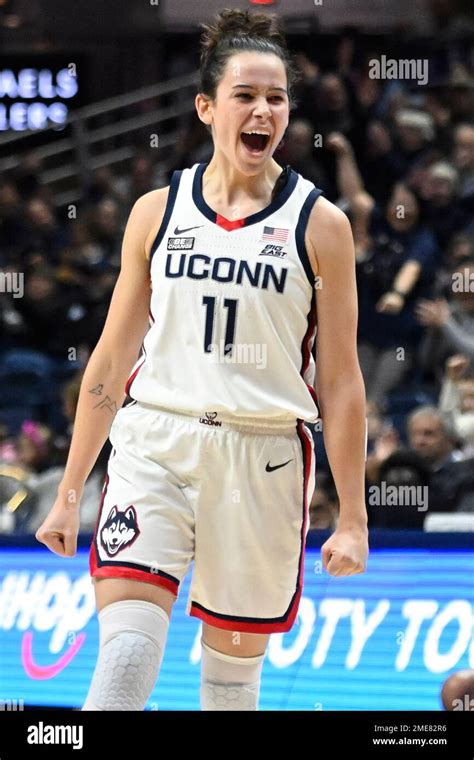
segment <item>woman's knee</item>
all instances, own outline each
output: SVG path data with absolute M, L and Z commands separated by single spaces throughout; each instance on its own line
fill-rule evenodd
M 130 598 L 112 601 L 109 595 L 106 605 L 98 612 L 100 634 L 98 658 L 87 698 L 83 710 L 143 710 L 157 679 L 166 643 L 169 625 L 169 617 L 165 610 L 157 603 L 139 598 Z
M 253 657 L 265 653 L 270 634 L 255 634 L 224 630 L 203 622 L 202 640 L 210 647 L 222 653 L 239 657 Z
M 248 634 L 220 630 L 208 625 L 201 641 L 202 652 L 201 667 L 200 701 L 202 710 L 258 710 L 260 683 L 268 635 Z M 213 646 L 209 645 L 209 640 L 213 641 Z

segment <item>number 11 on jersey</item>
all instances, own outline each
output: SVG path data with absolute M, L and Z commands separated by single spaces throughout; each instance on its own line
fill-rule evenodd
M 225 298 L 223 302 L 224 309 L 227 309 L 227 317 L 224 342 L 224 355 L 230 355 L 233 349 L 235 334 L 237 306 L 238 301 L 235 299 L 229 299 Z M 214 321 L 216 302 L 216 298 L 211 296 L 203 296 L 203 304 L 206 310 L 205 317 L 205 326 L 204 349 L 205 353 L 211 353 L 213 345 Z

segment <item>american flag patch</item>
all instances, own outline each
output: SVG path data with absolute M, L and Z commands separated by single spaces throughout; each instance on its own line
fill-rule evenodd
M 289 230 L 284 228 L 277 228 L 266 226 L 264 226 L 262 237 L 262 240 L 265 240 L 273 242 L 286 243 L 288 238 Z

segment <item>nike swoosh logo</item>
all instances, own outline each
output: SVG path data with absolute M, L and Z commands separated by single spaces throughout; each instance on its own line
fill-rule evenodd
M 203 225 L 198 225 L 200 226 L 195 226 L 187 228 L 184 228 L 180 230 L 179 229 L 178 227 L 175 228 L 174 233 L 176 235 L 180 235 L 193 229 L 199 228 L 205 226 Z
M 294 460 L 291 459 L 281 464 L 275 466 L 271 466 L 269 461 L 267 464 L 265 468 L 267 472 L 271 472 L 285 466 L 286 465 L 290 462 Z

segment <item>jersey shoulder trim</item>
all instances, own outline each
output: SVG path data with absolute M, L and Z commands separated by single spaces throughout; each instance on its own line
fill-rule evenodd
M 311 287 L 314 284 L 315 276 L 310 263 L 305 243 L 305 236 L 310 214 L 316 200 L 323 194 L 322 190 L 313 186 L 313 187 L 302 206 L 295 231 L 295 236 L 297 251 Z
M 178 191 L 183 170 L 175 170 L 172 175 L 170 183 L 170 188 L 162 222 L 150 250 L 150 266 L 154 254 L 161 242 L 163 238 L 170 220 L 175 204 Z

